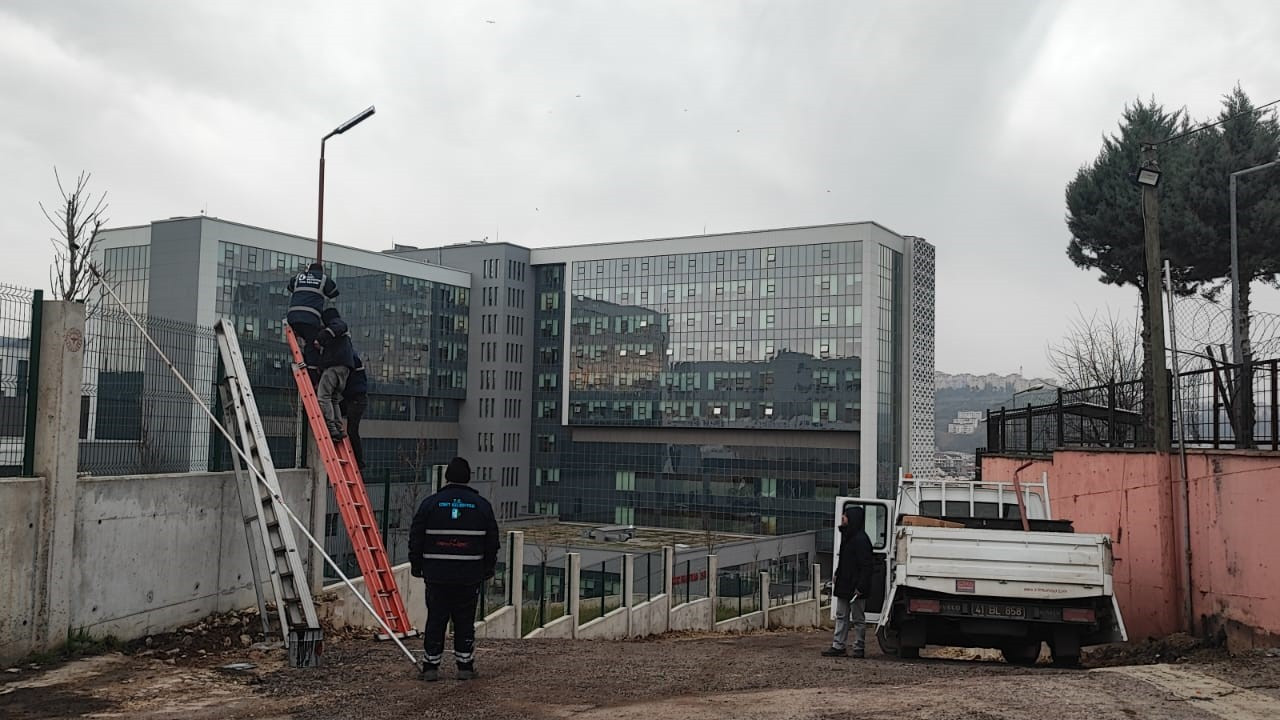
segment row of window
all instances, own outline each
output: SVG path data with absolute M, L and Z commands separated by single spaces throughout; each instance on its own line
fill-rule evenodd
M 635 271 L 641 273 L 678 270 L 703 271 L 714 269 L 737 268 L 741 269 L 857 262 L 861 256 L 861 244 L 856 242 L 764 248 L 753 250 L 723 251 L 681 255 L 657 256 L 601 261 L 586 261 L 574 263 L 576 276 L 586 276 L 589 268 L 596 274 Z
M 666 301 L 673 302 L 701 298 L 706 302 L 744 301 L 752 299 L 793 299 L 844 295 L 861 296 L 863 275 L 857 272 L 837 275 L 817 275 L 804 278 L 743 280 L 730 283 L 716 282 L 699 282 L 664 284 L 645 286 L 619 286 L 611 282 L 574 284 L 575 301 L 594 300 L 624 304 Z
M 519 487 L 520 481 L 520 467 L 502 467 L 501 486 L 514 488 Z

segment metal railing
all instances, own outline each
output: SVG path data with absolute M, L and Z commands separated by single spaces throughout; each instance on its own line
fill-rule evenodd
M 38 386 L 40 309 L 43 301 L 43 292 L 0 283 L 0 476 L 30 476 L 33 472 L 36 408 L 36 390 Z
M 1147 424 L 1142 381 L 1131 381 L 1075 390 L 1059 390 L 1055 402 L 992 410 L 986 412 L 987 442 L 983 454 L 1046 455 L 1063 448 L 1151 448 L 1155 437 Z M 1176 447 L 1180 442 L 1179 421 L 1188 448 L 1220 448 L 1255 447 L 1280 451 L 1280 359 L 1252 363 L 1252 379 L 1248 390 L 1252 399 L 1253 417 L 1250 442 L 1237 442 L 1235 404 L 1240 400 L 1240 366 L 1227 364 L 1183 373 L 1172 379 L 1181 398 L 1182 412 L 1171 406 L 1171 439 Z
M 163 361 L 124 312 L 98 307 L 86 321 L 80 426 L 79 471 L 99 475 L 176 473 L 208 470 L 214 446 L 210 423 L 200 408 L 170 372 Z M 192 386 L 203 393 L 210 406 L 216 404 L 217 347 L 212 329 L 162 318 L 140 317 L 139 321 Z

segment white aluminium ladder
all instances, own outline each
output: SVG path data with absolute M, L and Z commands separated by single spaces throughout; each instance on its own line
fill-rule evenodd
M 234 327 L 220 318 L 214 328 L 224 373 L 219 385 L 225 413 L 243 451 L 253 462 L 253 469 L 244 468 L 239 453 L 232 453 L 258 603 L 266 630 L 267 600 L 264 596 L 265 586 L 270 586 L 282 636 L 289 650 L 290 664 L 295 667 L 317 666 L 322 649 L 323 633 L 318 621 L 305 570 L 294 537 L 293 529 L 280 501 L 280 485 L 268 446 Z

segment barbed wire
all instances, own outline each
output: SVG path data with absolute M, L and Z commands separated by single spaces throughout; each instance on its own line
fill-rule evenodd
M 1200 296 L 1174 298 L 1171 309 L 1177 328 L 1177 340 L 1182 370 L 1189 370 L 1208 365 L 1208 361 L 1198 356 L 1204 354 L 1206 346 L 1226 346 L 1229 350 L 1232 344 L 1232 316 L 1230 303 L 1219 300 L 1213 300 Z M 1259 311 L 1250 312 L 1249 334 L 1253 358 L 1258 359 L 1280 358 L 1280 314 Z

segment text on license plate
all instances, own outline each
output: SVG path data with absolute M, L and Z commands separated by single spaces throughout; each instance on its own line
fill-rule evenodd
M 974 603 L 972 606 L 972 614 L 976 616 L 1020 618 L 1024 616 L 1024 608 L 1020 606 L 988 603 Z

